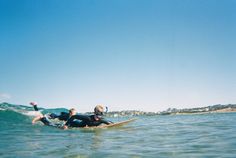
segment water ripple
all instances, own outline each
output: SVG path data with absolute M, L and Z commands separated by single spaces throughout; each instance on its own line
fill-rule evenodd
M 22 124 L 13 124 L 9 125 L 6 121 L 0 122 L 6 126 L 0 126 L 0 157 L 66 157 L 70 158 L 77 157 L 169 157 L 177 158 L 190 157 L 235 157 L 236 153 L 236 126 L 235 122 L 236 118 L 236 113 L 231 113 L 229 114 L 188 115 L 166 116 L 140 117 L 137 121 L 133 122 L 128 125 L 122 127 L 106 129 L 84 130 L 67 130 L 67 131 L 39 125 L 32 126 L 29 121 Z

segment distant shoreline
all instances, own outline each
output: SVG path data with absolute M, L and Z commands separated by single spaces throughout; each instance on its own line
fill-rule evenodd
M 188 115 L 197 114 L 209 114 L 213 113 L 211 114 L 216 113 L 232 113 L 236 112 L 236 109 L 228 111 L 229 110 L 221 109 L 223 110 L 219 110 L 207 112 L 203 112 L 189 113 L 180 113 L 170 114 L 173 115 L 185 115 L 190 114 Z
M 114 111 L 109 112 L 105 115 L 112 117 L 127 116 L 146 116 L 163 115 L 184 115 L 201 114 L 226 113 L 231 113 L 236 112 L 236 104 L 231 104 L 223 105 L 220 104 L 211 106 L 197 108 L 183 109 L 177 109 L 173 108 L 173 109 L 170 108 L 165 111 L 157 112 L 146 112 L 134 110 Z
M 184 109 L 168 108 L 167 110 L 159 112 L 147 112 L 135 110 L 129 110 L 115 111 L 111 111 L 107 113 L 106 112 L 106 116 L 111 117 L 117 117 L 136 116 L 146 116 L 165 115 L 183 115 L 202 114 L 227 113 L 231 113 L 236 112 L 236 104 L 231 104 L 223 105 L 219 104 L 217 105 L 210 106 L 204 107 L 194 108 Z M 14 108 L 20 109 L 18 108 L 23 107 L 23 109 L 32 109 L 32 107 L 30 107 L 23 105 L 15 105 L 4 102 L 2 103 L 0 103 L 0 110 L 5 110 L 9 108 L 11 109 Z M 87 112 L 83 114 L 93 114 L 93 112 Z M 68 109 L 62 109 L 66 111 Z

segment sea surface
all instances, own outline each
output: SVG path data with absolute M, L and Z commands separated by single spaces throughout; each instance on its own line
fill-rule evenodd
M 16 105 L 4 104 L 0 104 L 0 158 L 25 158 L 29 157 L 36 158 L 41 157 L 48 158 L 55 157 L 59 158 L 63 157 L 68 158 L 92 157 L 96 158 L 105 157 L 125 157 L 130 157 L 137 158 L 142 157 L 175 158 L 236 158 L 236 113 L 224 113 L 185 115 L 148 116 L 137 117 L 136 121 L 121 127 L 102 129 L 78 129 L 62 130 L 57 128 L 45 126 L 40 123 L 32 126 L 31 121 L 35 113 L 31 107 Z M 66 109 L 43 109 L 43 113 L 66 111 Z M 115 122 L 125 120 L 133 117 L 120 117 L 118 118 L 107 118 Z

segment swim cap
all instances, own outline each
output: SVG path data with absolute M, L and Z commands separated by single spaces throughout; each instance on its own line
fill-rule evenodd
M 35 106 L 37 105 L 37 102 L 30 102 L 30 105 Z
M 69 113 L 71 113 L 72 115 L 72 113 L 76 114 L 76 109 L 75 108 L 71 108 L 69 111 Z
M 104 109 L 103 105 L 97 105 L 94 109 L 94 113 L 97 115 L 103 115 Z

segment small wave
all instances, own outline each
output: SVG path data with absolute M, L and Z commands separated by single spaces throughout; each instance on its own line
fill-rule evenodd
M 40 112 L 38 111 L 28 111 L 21 113 L 28 116 L 36 116 L 40 114 Z
M 26 116 L 21 113 L 16 112 L 11 110 L 2 110 L 4 111 L 0 111 L 0 122 L 4 124 L 21 124 L 26 122 L 24 121 L 29 121 L 30 119 L 30 118 Z
M 33 107 L 29 106 L 21 105 L 17 105 L 6 103 L 0 103 L 0 109 L 1 111 L 6 110 L 11 111 L 15 111 L 15 112 L 23 114 L 23 115 L 32 116 L 38 115 L 38 113 L 41 112 L 44 114 L 49 113 L 54 113 L 67 112 L 68 110 L 64 108 L 49 109 L 39 108 L 39 112 L 38 111 L 34 111 Z
M 0 111 L 3 111 L 7 109 L 0 108 Z

